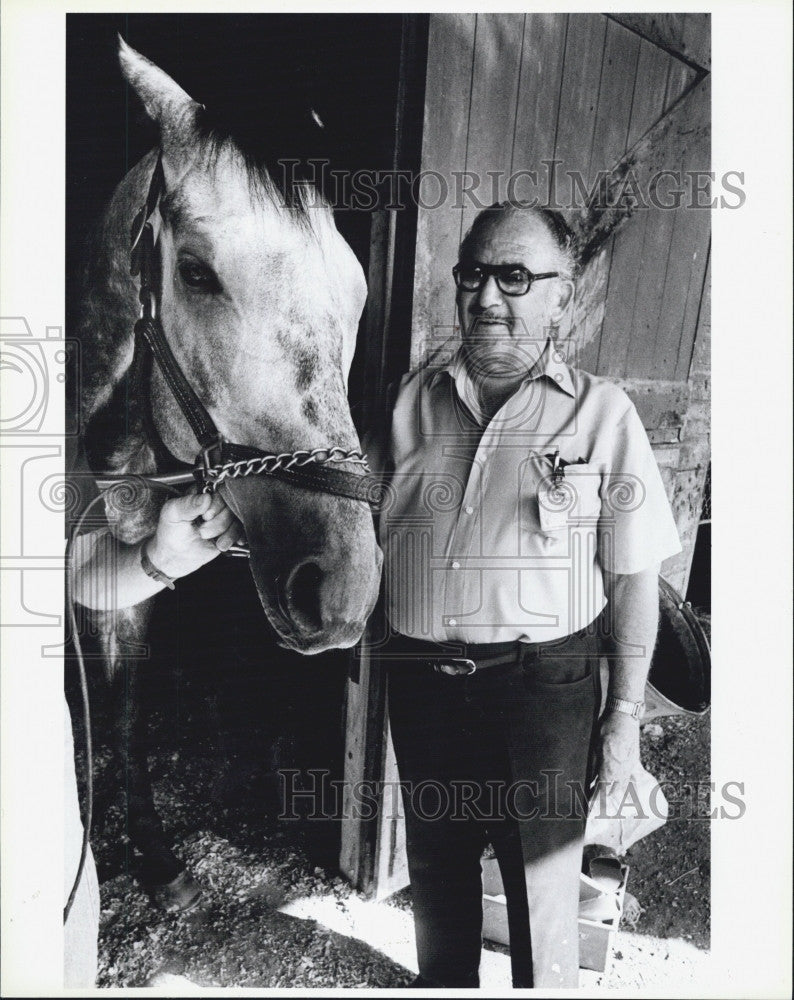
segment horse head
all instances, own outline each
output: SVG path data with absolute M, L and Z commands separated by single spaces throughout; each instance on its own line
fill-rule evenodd
M 214 126 L 211 114 L 158 67 L 120 40 L 119 56 L 123 74 L 159 128 L 164 185 L 155 219 L 160 266 L 159 319 L 177 362 L 225 440 L 274 454 L 335 446 L 349 451 L 360 447 L 347 402 L 347 380 L 366 289 L 362 268 L 335 226 L 332 211 L 315 190 L 302 185 L 283 198 L 267 167 L 253 161 L 233 137 Z M 245 528 L 253 576 L 267 617 L 285 644 L 307 654 L 357 642 L 377 595 L 381 562 L 369 509 L 361 501 L 316 492 L 266 476 L 225 480 L 220 490 Z M 155 366 L 150 379 L 151 413 L 157 435 L 174 458 L 193 463 L 198 444 L 171 390 Z M 127 193 L 115 198 L 116 210 L 141 199 L 158 154 L 153 153 L 128 175 Z M 116 230 L 128 232 L 132 216 L 128 216 Z M 129 281 L 124 294 L 134 304 Z

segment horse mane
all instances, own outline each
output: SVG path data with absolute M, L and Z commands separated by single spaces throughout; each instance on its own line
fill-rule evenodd
M 329 147 L 323 126 L 308 107 L 280 117 L 277 129 L 263 124 L 262 116 L 248 114 L 236 104 L 214 104 L 200 109 L 195 123 L 199 140 L 213 157 L 217 157 L 224 149 L 233 148 L 243 160 L 253 193 L 263 191 L 271 197 L 277 197 L 283 205 L 293 210 L 298 218 L 308 218 L 308 207 L 314 204 L 309 193 L 312 188 L 323 198 L 327 198 L 328 170 L 320 166 L 331 162 Z

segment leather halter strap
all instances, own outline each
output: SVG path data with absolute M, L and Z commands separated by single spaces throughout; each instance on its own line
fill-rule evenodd
M 154 272 L 155 260 L 155 244 L 152 224 L 149 220 L 157 205 L 164 186 L 164 173 L 160 154 L 152 175 L 145 203 L 133 222 L 131 237 L 131 252 L 130 271 L 133 276 L 140 275 L 139 299 L 142 309 L 134 328 L 136 340 L 142 339 L 151 352 L 203 451 L 216 443 L 220 437 L 214 422 L 182 371 L 164 334 L 157 312 L 158 295 Z
M 154 232 L 150 220 L 164 190 L 164 172 L 160 153 L 151 178 L 145 203 L 135 217 L 131 233 L 130 272 L 132 276 L 140 275 L 139 300 L 141 304 L 141 315 L 134 327 L 136 349 L 143 346 L 150 351 L 199 444 L 200 450 L 193 471 L 194 476 L 207 491 L 214 489 L 217 481 L 244 475 L 268 475 L 303 488 L 357 500 L 376 507 L 380 491 L 379 482 L 369 475 L 358 475 L 324 464 L 341 459 L 331 457 L 322 462 L 302 459 L 301 464 L 264 461 L 276 457 L 250 447 L 229 443 L 223 439 L 210 415 L 185 376 L 166 338 L 158 315 L 159 303 Z M 349 459 L 365 466 L 364 456 Z M 251 463 L 250 459 L 263 459 L 262 463 Z

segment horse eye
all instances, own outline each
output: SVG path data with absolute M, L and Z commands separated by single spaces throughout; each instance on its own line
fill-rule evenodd
M 211 269 L 194 260 L 184 260 L 179 263 L 178 268 L 181 279 L 191 289 L 207 294 L 214 294 L 220 291 L 220 284 L 217 277 Z

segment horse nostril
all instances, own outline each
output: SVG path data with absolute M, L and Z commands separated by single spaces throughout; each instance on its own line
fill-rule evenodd
M 301 632 L 312 633 L 319 631 L 323 625 L 320 601 L 320 589 L 323 573 L 316 562 L 307 561 L 294 569 L 287 582 L 285 590 L 286 603 L 290 619 Z

